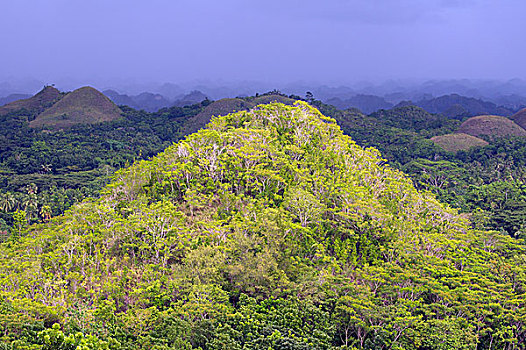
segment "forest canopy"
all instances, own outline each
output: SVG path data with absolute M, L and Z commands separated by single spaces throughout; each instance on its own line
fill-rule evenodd
M 375 148 L 362 148 L 341 130 L 335 121 L 302 101 L 292 106 L 274 103 L 212 119 L 207 127 L 185 138 L 150 160 L 141 160 L 117 172 L 100 197 L 83 201 L 46 223 L 26 227 L 21 218 L 16 239 L 0 244 L 0 329 L 4 348 L 37 349 L 343 349 L 522 349 L 525 341 L 525 252 L 521 239 L 474 227 L 456 210 L 439 202 L 431 192 L 417 190 L 407 175 L 387 164 Z

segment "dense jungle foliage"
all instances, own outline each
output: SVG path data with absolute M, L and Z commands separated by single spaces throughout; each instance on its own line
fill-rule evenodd
M 460 121 L 443 116 L 430 114 L 420 108 L 412 106 L 401 107 L 386 111 L 380 111 L 367 116 L 356 110 L 341 111 L 317 101 L 312 101 L 323 113 L 336 119 L 344 132 L 361 146 L 377 148 L 393 167 L 400 169 L 411 177 L 418 189 L 430 191 L 436 194 L 439 200 L 468 214 L 476 226 L 499 231 L 515 237 L 526 237 L 526 137 L 511 137 L 485 138 L 490 144 L 484 147 L 475 147 L 466 151 L 448 152 L 433 143 L 430 137 L 450 133 L 458 128 Z
M 521 241 L 499 233 L 473 228 L 457 211 L 439 202 L 432 193 L 417 190 L 408 177 L 388 164 L 375 149 L 365 149 L 343 134 L 335 119 L 325 117 L 307 103 L 299 102 L 295 107 L 273 104 L 213 119 L 209 126 L 171 146 L 150 161 L 139 161 L 117 173 L 100 198 L 83 201 L 46 223 L 28 227 L 26 220 L 16 219 L 16 238 L 0 245 L 0 349 L 431 349 L 523 349 L 526 338 L 525 249 Z
M 162 109 L 154 114 L 123 107 L 123 117 L 115 121 L 90 125 L 78 125 L 68 129 L 55 131 L 41 130 L 29 127 L 29 122 L 33 116 L 24 109 L 0 116 L 0 233 L 13 224 L 13 213 L 23 211 L 29 223 L 41 222 L 62 213 L 73 204 L 91 196 L 98 196 L 99 191 L 108 181 L 116 170 L 131 164 L 135 160 L 154 156 L 182 137 L 181 129 L 184 122 L 201 111 L 210 101 L 206 100 L 199 104 L 186 107 L 177 107 Z
M 24 109 L 0 117 L 0 241 L 8 239 L 15 224 L 15 213 L 30 223 L 43 222 L 62 213 L 73 204 L 89 197 L 95 197 L 117 169 L 131 164 L 134 160 L 152 157 L 193 130 L 199 129 L 202 125 L 189 125 L 197 114 L 212 103 L 206 100 L 199 104 L 185 107 L 164 108 L 153 114 L 122 106 L 123 116 L 120 120 L 95 125 L 80 125 L 61 131 L 40 130 L 28 127 L 28 123 L 34 116 Z M 454 132 L 460 124 L 459 120 L 436 114 L 431 114 L 418 107 L 408 106 L 379 111 L 368 116 L 355 109 L 340 110 L 316 100 L 308 92 L 307 100 L 328 116 L 333 117 L 347 134 L 361 146 L 377 148 L 391 165 L 410 175 L 418 188 L 433 192 L 443 201 L 467 214 L 476 226 L 500 231 L 515 237 L 524 237 L 526 230 L 526 195 L 525 180 L 526 139 L 521 137 L 492 138 L 488 146 L 453 153 L 445 151 L 429 139 L 434 136 Z M 275 90 L 261 96 L 278 96 L 280 92 Z M 299 96 L 281 96 L 298 100 Z M 253 97 L 245 98 L 248 104 Z

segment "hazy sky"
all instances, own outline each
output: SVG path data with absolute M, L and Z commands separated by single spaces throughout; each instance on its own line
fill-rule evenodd
M 368 79 L 376 80 L 406 78 L 486 78 L 495 79 L 526 78 L 526 47 L 524 37 L 526 33 L 526 0 L 286 0 L 143 0 L 8 0 L 2 1 L 0 27 L 1 50 L 0 59 L 0 80 L 9 77 L 33 77 L 50 81 L 67 78 L 106 81 L 129 79 L 176 82 L 203 79 L 232 81 L 237 80 L 254 80 L 284 82 L 297 80 L 340 83 Z

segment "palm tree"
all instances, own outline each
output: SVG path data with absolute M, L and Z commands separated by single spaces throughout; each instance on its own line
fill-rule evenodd
M 7 212 L 11 211 L 11 210 L 15 207 L 16 201 L 15 197 L 9 192 L 1 194 L 0 195 L 0 210 Z
M 36 194 L 32 192 L 28 192 L 28 194 L 24 195 L 22 200 L 22 204 L 25 212 L 26 212 L 29 219 L 31 219 L 35 216 L 38 216 L 38 198 Z

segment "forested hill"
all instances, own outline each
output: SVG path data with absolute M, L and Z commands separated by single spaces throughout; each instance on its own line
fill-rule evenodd
M 45 224 L 29 227 L 19 221 L 17 241 L 0 244 L 0 323 L 7 348 L 66 349 L 174 349 L 510 349 L 525 348 L 525 253 L 523 245 L 506 235 L 473 229 L 452 209 L 439 203 L 430 193 L 417 191 L 407 176 L 387 165 L 375 149 L 363 149 L 342 132 L 335 122 L 304 102 L 295 105 L 271 104 L 213 119 L 208 127 L 192 134 L 149 161 L 141 161 L 118 172 L 100 199 L 87 200 Z
M 3 107 L 4 115 L 0 115 L 0 242 L 11 236 L 15 212 L 31 223 L 42 222 L 62 213 L 73 204 L 89 196 L 98 196 L 98 192 L 116 170 L 137 160 L 152 157 L 184 136 L 205 126 L 213 115 L 224 115 L 234 111 L 247 110 L 261 103 L 277 101 L 289 104 L 301 98 L 297 96 L 286 96 L 277 91 L 251 97 L 213 101 L 207 100 L 192 106 L 165 108 L 151 114 L 120 105 L 120 115 L 105 117 L 104 111 L 115 111 L 115 107 L 99 93 L 90 88 L 82 88 L 70 93 L 62 93 L 52 87 L 47 87 L 32 98 L 14 102 Z M 308 101 L 336 120 L 346 134 L 350 136 L 361 146 L 378 148 L 391 165 L 409 174 L 419 188 L 434 192 L 441 200 L 469 214 L 475 226 L 498 230 L 516 237 L 523 237 L 526 233 L 526 174 L 523 170 L 526 165 L 526 138 L 513 136 L 525 134 L 519 113 L 512 117 L 515 122 L 503 117 L 480 116 L 468 119 L 463 122 L 438 114 L 431 114 L 421 108 L 413 106 L 398 107 L 366 115 L 355 109 L 339 110 L 314 99 L 310 95 Z M 96 123 L 100 115 L 107 122 Z M 98 111 L 86 116 L 84 111 Z
M 31 223 L 46 221 L 50 217 L 59 215 L 73 204 L 89 196 L 98 196 L 99 191 L 115 171 L 138 160 L 154 156 L 187 134 L 205 126 L 213 115 L 224 115 L 236 110 L 248 109 L 260 103 L 266 103 L 276 100 L 291 104 L 294 100 L 271 92 L 260 96 L 241 99 L 226 99 L 214 102 L 206 100 L 191 106 L 164 108 L 154 113 L 138 111 L 126 106 L 117 107 L 99 92 L 89 87 L 81 88 L 69 93 L 62 93 L 49 85 L 31 98 L 14 102 L 0 108 L 0 242 L 8 238 L 14 222 L 14 215 L 25 215 L 26 220 Z

